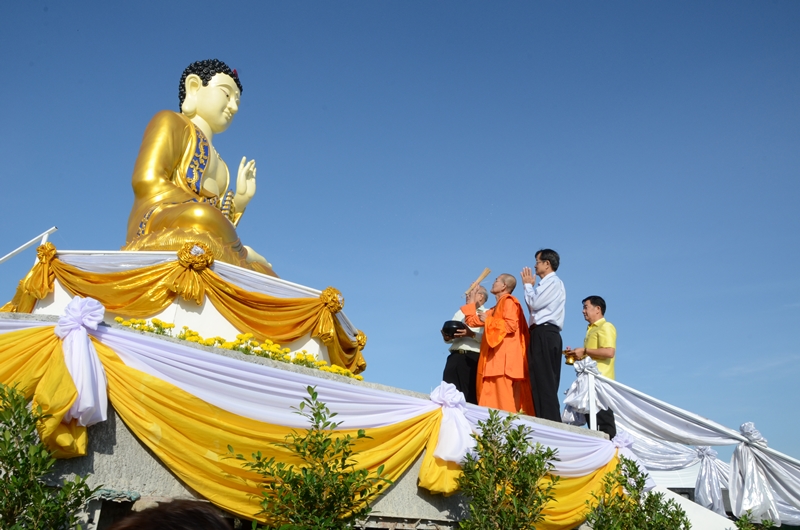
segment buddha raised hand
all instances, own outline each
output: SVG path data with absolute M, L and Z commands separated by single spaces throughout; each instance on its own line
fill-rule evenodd
M 132 180 L 134 203 L 128 222 L 127 243 L 123 250 L 178 250 L 188 241 L 198 241 L 207 244 L 218 260 L 275 275 L 267 261 L 250 248 L 242 245 L 236 231 L 240 218 L 256 191 L 256 163 L 243 157 L 239 165 L 234 190 L 230 189 L 230 176 L 228 167 L 213 147 L 213 136 L 227 129 L 238 109 L 242 87 L 237 73 L 222 62 L 215 59 L 195 62 L 184 70 L 180 83 L 179 94 L 181 113 L 161 110 L 148 124 L 135 165 Z

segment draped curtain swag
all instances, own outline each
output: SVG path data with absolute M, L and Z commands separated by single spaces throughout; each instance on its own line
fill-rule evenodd
M 786 524 L 800 525 L 800 462 L 767 449 L 767 442 L 751 422 L 743 424 L 738 432 L 689 412 L 677 408 L 600 375 L 593 360 L 588 358 L 575 363 L 577 378 L 567 392 L 562 418 L 566 423 L 583 424 L 588 410 L 588 373 L 594 375 L 598 409 L 613 409 L 619 431 L 634 439 L 631 449 L 647 469 L 668 471 L 687 468 L 699 462 L 700 468 L 695 488 L 696 502 L 724 516 L 722 489 L 728 489 L 733 513 L 738 518 L 750 509 L 756 522 L 768 519 Z M 708 446 L 736 445 L 730 466 L 716 458 L 717 454 Z
M 0 383 L 15 384 L 50 416 L 40 429 L 42 440 L 62 459 L 86 454 L 88 425 L 105 417 L 104 393 L 128 428 L 181 480 L 226 511 L 249 518 L 259 511 L 259 476 L 241 468 L 238 460 L 226 458 L 228 444 L 244 455 L 260 450 L 265 456 L 302 466 L 295 456 L 274 445 L 292 431 L 309 427 L 291 410 L 306 397 L 306 387 L 315 386 L 320 399 L 339 415 L 341 434 L 366 429 L 370 438 L 358 440 L 357 468 L 374 470 L 384 464 L 387 477 L 395 481 L 421 456 L 422 461 L 418 484 L 434 493 L 454 494 L 460 469 L 458 463 L 475 442 L 470 436 L 479 421 L 488 419 L 488 409 L 465 404 L 462 395 L 445 382 L 434 391 L 430 400 L 369 388 L 355 382 L 324 379 L 212 353 L 200 347 L 99 324 L 103 309 L 96 301 L 74 297 L 56 327 L 35 321 L 0 318 Z M 545 508 L 545 522 L 536 528 L 556 530 L 574 528 L 584 519 L 586 499 L 601 487 L 602 478 L 618 464 L 616 445 L 608 440 L 573 433 L 519 418 L 533 429 L 532 440 L 559 451 L 554 473 L 562 477 L 555 490 L 557 500 Z M 81 357 L 78 372 L 67 367 L 75 356 Z
M 58 258 L 56 248 L 49 242 L 37 248 L 38 262 L 20 282 L 14 298 L 1 308 L 0 312 L 32 313 L 37 300 L 43 300 L 53 289 L 56 278 L 71 295 L 92 298 L 100 302 L 106 310 L 136 318 L 147 318 L 157 314 L 172 304 L 177 296 L 200 305 L 206 297 L 225 319 L 243 333 L 252 333 L 257 340 L 270 340 L 283 344 L 288 344 L 308 334 L 326 345 L 331 362 L 359 374 L 367 367 L 361 350 L 366 346 L 366 336 L 360 331 L 352 338 L 335 314 L 343 309 L 344 301 L 338 290 L 328 286 L 318 298 L 281 298 L 257 292 L 248 291 L 222 278 L 212 270 L 213 256 L 203 243 L 187 243 L 177 254 L 177 260 L 159 263 L 145 267 L 103 273 L 88 271 L 66 263 Z

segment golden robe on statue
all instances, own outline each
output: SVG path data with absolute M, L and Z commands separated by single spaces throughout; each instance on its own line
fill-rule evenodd
M 201 130 L 182 114 L 165 110 L 156 114 L 147 127 L 135 165 L 132 180 L 134 202 L 128 222 L 126 244 L 121 250 L 179 250 L 186 241 L 204 242 L 213 252 L 215 259 L 271 275 L 277 276 L 270 267 L 246 261 L 247 252 L 237 235 L 236 226 L 243 212 L 235 212 L 233 193 L 227 186 L 216 195 L 210 193 L 202 187 L 204 173 L 213 164 L 227 172 L 227 167 L 213 149 Z

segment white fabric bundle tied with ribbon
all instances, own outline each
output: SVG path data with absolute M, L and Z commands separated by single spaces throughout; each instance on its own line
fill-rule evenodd
M 75 419 L 80 426 L 88 426 L 107 420 L 107 380 L 105 372 L 87 332 L 87 328 L 95 330 L 103 319 L 105 309 L 97 300 L 75 296 L 66 307 L 55 328 L 55 333 L 62 341 L 65 363 L 77 390 L 78 397 L 64 418 L 65 423 Z
M 452 384 L 443 382 L 430 393 L 430 400 L 442 407 L 443 414 L 437 446 L 434 452 L 435 457 L 445 461 L 462 462 L 467 453 L 475 447 L 476 441 L 471 435 L 473 431 L 471 426 L 465 415 L 466 409 L 466 402 L 463 394 Z
M 587 423 L 587 419 L 589 412 L 589 378 L 586 374 L 590 373 L 600 376 L 596 361 L 587 356 L 580 360 L 575 362 L 573 366 L 577 376 L 575 380 L 567 391 L 564 401 L 565 407 L 562 413 L 562 422 L 569 424 L 579 426 Z M 598 410 L 606 410 L 607 408 L 598 398 L 597 403 Z

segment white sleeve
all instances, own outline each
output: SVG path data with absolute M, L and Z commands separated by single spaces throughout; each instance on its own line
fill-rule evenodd
M 531 312 L 540 310 L 548 306 L 559 298 L 560 291 L 558 282 L 553 281 L 547 284 L 543 289 L 540 283 L 540 289 L 534 300 L 533 291 L 531 289 L 531 301 L 528 303 L 527 290 L 526 291 L 526 302 L 528 305 Z
M 524 283 L 524 298 L 530 314 L 532 315 L 533 311 L 534 299 L 534 288 L 533 284 Z

